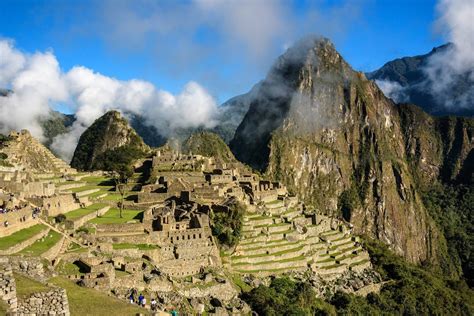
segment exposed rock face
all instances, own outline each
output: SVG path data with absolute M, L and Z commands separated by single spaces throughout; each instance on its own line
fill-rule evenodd
M 63 161 L 56 157 L 43 145 L 26 130 L 22 130 L 21 132 L 11 132 L 8 137 L 0 141 L 0 152 L 7 156 L 5 160 L 8 164 L 19 170 L 24 170 L 42 173 L 67 173 L 75 171 L 71 168 Z
M 258 93 L 250 105 L 249 110 L 231 142 L 231 148 L 238 159 L 265 172 L 273 178 L 284 182 L 289 190 L 323 213 L 341 214 L 355 226 L 356 233 L 365 234 L 375 237 L 387 243 L 397 252 L 413 262 L 435 261 L 440 236 L 425 209 L 419 195 L 417 179 L 436 179 L 452 160 L 447 153 L 455 153 L 449 148 L 461 146 L 463 154 L 455 155 L 458 166 L 453 176 L 466 165 L 465 161 L 473 147 L 472 132 L 455 130 L 459 123 L 453 122 L 453 128 L 447 127 L 446 133 L 451 135 L 451 145 L 446 144 L 442 134 L 434 132 L 439 121 L 423 114 L 434 125 L 420 126 L 423 122 L 414 121 L 410 115 L 405 113 L 410 107 L 399 107 L 384 96 L 376 84 L 366 79 L 364 74 L 353 71 L 337 52 L 332 44 L 326 39 L 310 39 L 300 43 L 281 56 L 261 85 Z M 414 174 L 409 159 L 418 159 L 430 172 Z M 426 143 L 420 135 L 425 135 L 426 140 L 433 138 L 439 141 Z M 425 159 L 415 148 L 425 149 Z
M 130 127 L 128 123 L 121 115 L 118 111 L 109 111 L 93 123 L 81 136 L 70 165 L 81 170 L 89 170 L 93 169 L 97 159 L 99 156 L 109 150 L 113 150 L 121 147 L 128 146 L 144 151 L 148 151 L 150 147 L 146 146 L 140 136 Z

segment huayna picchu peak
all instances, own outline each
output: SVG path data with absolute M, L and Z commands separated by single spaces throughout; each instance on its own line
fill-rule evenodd
M 472 0 L 441 0 L 391 4 L 371 1 L 121 1 L 117 2 L 90 0 L 85 11 L 75 3 L 58 6 L 46 1 L 5 6 L 7 17 L 0 22 L 0 80 L 0 315 L 148 315 L 152 316 L 205 315 L 304 315 L 474 315 L 474 77 Z M 57 45 L 65 37 L 68 45 Z
M 120 148 L 128 148 L 131 150 L 135 150 L 144 152 L 149 151 L 149 147 L 144 143 L 142 139 L 129 124 L 127 120 L 117 111 L 109 111 L 93 123 L 81 136 L 73 157 L 71 163 L 72 166 L 80 170 L 90 170 L 103 168 L 102 159 L 109 153 Z

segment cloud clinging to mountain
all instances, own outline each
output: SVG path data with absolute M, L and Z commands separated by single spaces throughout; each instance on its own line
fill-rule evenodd
M 172 135 L 175 129 L 201 126 L 210 127 L 214 126 L 217 113 L 217 104 L 211 95 L 197 83 L 192 81 L 185 85 L 182 91 L 176 95 L 159 89 L 149 82 L 135 79 L 124 81 L 103 75 L 83 66 L 76 66 L 66 72 L 62 71 L 53 52 L 37 52 L 33 54 L 23 53 L 16 49 L 11 41 L 1 40 L 0 45 L 1 62 L 0 67 L 0 83 L 15 92 L 5 97 L 0 97 L 0 116 L 4 118 L 0 124 L 0 131 L 6 133 L 13 129 L 17 130 L 26 128 L 42 141 L 44 137 L 40 122 L 48 118 L 51 109 L 58 103 L 65 103 L 75 112 L 76 120 L 68 133 L 55 137 L 52 147 L 61 157 L 67 160 L 71 158 L 79 138 L 83 131 L 108 110 L 116 109 L 126 113 L 141 114 L 145 119 L 145 124 L 156 127 L 162 136 Z

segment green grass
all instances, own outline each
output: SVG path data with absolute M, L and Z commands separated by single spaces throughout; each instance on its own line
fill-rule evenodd
M 300 268 L 304 266 L 296 266 L 294 267 L 285 268 L 269 269 L 251 270 L 234 270 L 237 272 L 244 274 L 250 274 L 264 272 L 276 273 L 288 271 L 293 270 L 296 268 Z
M 74 275 L 81 274 L 79 266 L 76 265 L 72 263 L 63 261 L 60 261 L 56 267 L 55 269 L 59 274 L 64 275 Z
M 149 250 L 157 249 L 160 247 L 156 245 L 146 244 L 141 244 L 123 243 L 117 243 L 112 245 L 114 250 L 126 249 L 130 249 Z
M 86 185 L 84 186 L 70 189 L 70 191 L 76 193 L 85 191 L 94 189 L 98 189 L 101 191 L 109 191 L 114 188 L 112 187 L 114 186 L 104 186 L 90 185 Z
M 131 221 L 139 222 L 143 217 L 143 210 L 138 210 L 124 209 L 122 213 L 123 217 L 120 219 L 120 210 L 117 208 L 112 208 L 101 216 L 93 219 L 88 222 L 96 224 L 122 224 Z
M 136 306 L 129 303 L 125 300 L 121 300 L 110 296 L 105 293 L 89 288 L 80 287 L 69 280 L 62 277 L 55 277 L 49 280 L 52 283 L 66 289 L 69 303 L 71 316 L 96 315 L 124 315 L 148 314 L 147 310 Z
M 250 292 L 252 289 L 252 287 L 243 281 L 239 275 L 235 274 L 234 273 L 231 277 L 232 280 L 236 286 L 240 288 L 242 292 Z
M 277 204 L 283 202 L 282 200 L 273 200 L 275 201 L 265 202 L 266 205 L 270 205 Z
M 116 269 L 115 268 L 115 273 L 116 277 L 123 277 L 128 276 L 131 274 L 129 273 L 128 272 Z
M 43 240 L 38 240 L 30 246 L 26 248 L 19 252 L 21 254 L 29 255 L 34 256 L 38 256 L 45 252 L 55 245 L 59 242 L 62 236 L 61 234 L 53 230 L 50 230 L 47 236 L 44 237 Z
M 23 229 L 14 233 L 9 236 L 0 238 L 0 250 L 5 250 L 32 237 L 47 228 L 45 226 L 41 224 L 37 224 L 28 228 Z
M 282 223 L 265 224 L 253 226 L 256 228 L 269 227 L 272 227 L 287 226 L 291 227 L 291 224 L 282 222 Z
M 109 182 L 113 180 L 110 178 L 109 178 L 102 176 L 89 176 L 81 178 L 81 181 L 89 183 L 97 184 L 97 185 L 101 183 L 111 183 Z
M 37 281 L 31 279 L 23 275 L 18 274 L 14 272 L 15 283 L 16 281 L 17 293 L 17 297 L 21 298 L 25 298 L 36 292 L 42 292 L 50 290 L 51 288 Z
M 356 262 L 350 264 L 349 267 L 352 267 L 367 263 L 368 261 L 369 263 L 369 259 L 363 259 L 363 260 Z
M 283 263 L 296 261 L 300 261 L 305 259 L 305 257 L 304 255 L 300 255 L 300 256 L 289 258 L 281 260 L 277 260 L 273 261 L 274 260 L 268 261 L 254 263 L 242 262 L 232 264 L 232 266 L 247 265 L 262 265 L 270 263 Z
M 232 259 L 252 258 L 255 258 L 269 256 L 277 256 L 292 252 L 295 252 L 300 250 L 305 246 L 303 245 L 297 247 L 288 249 L 273 253 L 268 254 L 264 253 L 260 254 L 239 256 L 233 256 Z
M 97 204 L 93 204 L 85 208 L 78 209 L 65 214 L 67 219 L 70 220 L 76 219 L 96 211 L 106 206 L 107 206 L 107 204 L 101 203 L 95 203 Z
M 118 193 L 110 193 L 105 197 L 104 196 L 103 200 L 108 201 L 117 201 L 115 202 L 121 201 L 121 195 Z M 137 194 L 135 193 L 137 192 L 131 192 L 129 193 L 124 195 L 124 200 L 126 200 L 130 197 Z
M 107 194 L 109 193 L 102 191 L 98 191 L 96 192 L 85 195 L 86 196 L 90 198 L 96 198 L 102 195 Z M 104 199 L 103 197 L 102 199 Z
M 85 183 L 82 181 L 63 181 L 65 182 L 60 182 L 55 185 L 59 187 L 68 185 L 72 184 Z

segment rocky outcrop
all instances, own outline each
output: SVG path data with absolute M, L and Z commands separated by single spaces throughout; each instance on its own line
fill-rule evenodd
M 97 168 L 97 164 L 103 159 L 102 155 L 120 148 L 126 148 L 132 151 L 149 151 L 149 147 L 145 144 L 141 138 L 122 116 L 118 111 L 109 111 L 93 123 L 81 136 L 78 144 L 76 148 L 70 165 L 81 170 L 91 170 Z
M 413 173 L 408 139 L 413 139 L 407 132 L 408 125 L 421 123 L 405 119 L 403 110 L 384 96 L 376 84 L 366 79 L 364 74 L 353 71 L 327 39 L 307 39 L 290 48 L 277 62 L 260 86 L 259 92 L 251 103 L 249 110 L 231 142 L 231 148 L 238 159 L 266 172 L 273 179 L 283 181 L 291 191 L 320 212 L 343 217 L 354 225 L 355 232 L 377 238 L 388 244 L 397 252 L 413 262 L 435 261 L 441 237 L 422 203 L 417 182 L 418 175 Z M 446 152 L 451 152 L 440 135 L 439 146 L 428 142 L 423 146 L 433 146 L 426 154 L 432 157 L 431 162 L 441 170 Z M 463 155 L 456 156 L 459 167 L 455 170 L 461 170 L 472 147 L 472 138 L 466 130 L 462 145 Z M 438 177 L 440 170 L 432 174 L 421 173 L 421 177 Z M 453 144 L 458 147 L 460 136 L 452 136 Z M 430 127 L 414 127 L 425 130 L 430 134 Z

